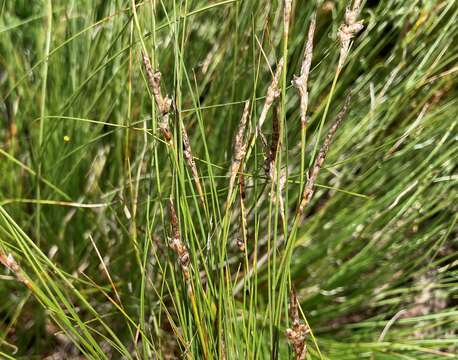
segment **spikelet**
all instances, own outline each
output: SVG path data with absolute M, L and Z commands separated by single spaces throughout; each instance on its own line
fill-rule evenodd
M 302 323 L 299 318 L 298 303 L 296 294 L 294 290 L 292 290 L 290 296 L 290 301 L 289 312 L 292 323 L 292 327 L 286 330 L 286 335 L 292 346 L 294 350 L 296 360 L 304 360 L 307 352 L 306 343 L 305 341 L 308 333 L 310 331 L 307 325 Z
M 328 132 L 312 167 L 309 172 L 309 175 L 303 191 L 301 201 L 298 210 L 298 214 L 300 217 L 303 213 L 304 209 L 309 203 L 314 193 L 314 189 L 317 178 L 325 159 L 329 149 L 329 147 L 338 128 L 345 117 L 348 111 L 351 98 L 351 93 L 349 93 L 346 98 L 345 102 L 342 108 L 336 117 L 331 127 Z
M 13 273 L 15 274 L 18 280 L 28 287 L 31 288 L 30 282 L 28 280 L 24 275 L 19 265 L 16 261 L 11 254 L 6 255 L 1 249 L 0 252 L 0 263 L 1 263 L 8 269 Z
M 189 273 L 189 266 L 190 258 L 188 250 L 185 244 L 181 240 L 179 228 L 178 221 L 174 205 L 172 199 L 170 199 L 169 202 L 170 219 L 172 231 L 171 232 L 171 239 L 169 245 L 176 255 L 177 255 L 182 272 L 185 281 L 189 281 L 190 276 Z
M 142 52 L 142 57 L 144 66 L 147 76 L 148 82 L 150 89 L 153 94 L 157 107 L 159 111 L 159 119 L 158 124 L 159 128 L 163 135 L 166 141 L 171 141 L 171 133 L 169 129 L 169 113 L 171 108 L 172 100 L 167 96 L 163 97 L 162 95 L 160 86 L 161 74 L 159 71 L 154 71 L 151 64 L 149 57 L 146 53 Z
M 266 169 L 267 175 L 271 180 L 273 184 L 277 184 L 277 169 L 275 165 L 276 157 L 278 150 L 280 146 L 280 130 L 279 115 L 273 117 L 272 126 L 272 132 L 271 141 L 268 153 L 267 160 Z M 286 183 L 286 172 L 284 169 L 280 171 L 278 182 L 279 190 L 278 189 L 279 196 L 279 200 L 280 214 L 284 224 L 284 202 L 282 194 Z M 277 192 L 274 186 L 270 194 L 272 203 L 275 203 L 277 198 Z
M 272 121 L 272 132 L 270 144 L 268 151 L 265 168 L 267 174 L 273 181 L 275 177 L 275 162 L 278 149 L 280 146 L 280 129 L 279 116 L 280 118 L 278 107 L 277 111 L 274 115 Z
M 200 198 L 203 204 L 205 204 L 204 194 L 202 188 L 197 168 L 192 153 L 191 144 L 190 146 L 189 138 L 185 126 L 183 125 L 182 133 L 183 149 L 184 156 L 187 163 L 191 170 L 192 176 L 197 190 Z
M 247 145 L 244 139 L 244 134 L 250 111 L 250 101 L 246 101 L 244 109 L 235 138 L 234 143 L 234 153 L 231 166 L 230 173 L 229 190 L 228 192 L 230 198 L 234 187 L 236 177 L 241 165 L 243 159 L 246 153 Z
M 298 90 L 300 97 L 300 111 L 301 127 L 305 128 L 307 124 L 307 112 L 309 96 L 308 89 L 307 89 L 310 70 L 312 61 L 313 49 L 313 42 L 314 34 L 316 26 L 316 15 L 313 15 L 311 21 L 308 32 L 308 35 L 304 53 L 304 58 L 302 63 L 300 76 L 294 76 L 292 81 L 292 85 Z
M 361 8 L 361 0 L 355 0 L 352 7 L 347 7 L 345 13 L 344 19 L 344 23 L 340 25 L 338 32 L 338 36 L 340 44 L 340 54 L 338 66 L 338 72 L 340 72 L 348 56 L 351 40 L 354 36 L 364 28 L 362 21 L 357 21 Z
M 292 0 L 285 0 L 284 3 L 284 33 L 286 38 L 288 37 L 289 33 L 290 24 L 292 7 Z
M 267 91 L 267 95 L 266 96 L 264 105 L 260 115 L 256 130 L 259 134 L 262 126 L 266 119 L 268 113 L 273 103 L 280 95 L 279 82 L 280 76 L 283 70 L 284 62 L 283 58 L 281 58 L 277 66 L 276 73 L 275 71 L 274 77 Z

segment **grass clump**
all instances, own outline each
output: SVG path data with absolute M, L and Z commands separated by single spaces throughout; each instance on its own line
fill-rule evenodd
M 458 8 L 455 1 L 258 1 L 220 0 L 120 1 L 98 2 L 91 0 L 26 2 L 0 0 L 0 357 L 8 359 L 161 359 L 178 358 L 201 359 L 423 359 L 454 358 L 457 351 L 457 112 Z

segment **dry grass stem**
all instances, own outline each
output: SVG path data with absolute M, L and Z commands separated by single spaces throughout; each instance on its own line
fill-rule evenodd
M 300 76 L 294 76 L 292 81 L 292 85 L 298 90 L 300 97 L 300 114 L 301 124 L 302 128 L 305 128 L 307 124 L 307 113 L 309 93 L 307 88 L 309 75 L 312 61 L 313 49 L 313 42 L 314 34 L 316 26 L 316 15 L 313 15 L 311 21 L 308 32 L 308 36 L 304 53 L 304 58 L 302 63 Z
M 349 51 L 351 40 L 355 35 L 363 29 L 362 21 L 357 21 L 361 8 L 361 0 L 355 0 L 352 8 L 347 7 L 345 13 L 345 19 L 343 24 L 339 28 L 338 32 L 338 36 L 340 43 L 340 54 L 338 66 L 338 72 L 340 72 L 347 58 Z
M 160 116 L 159 120 L 158 125 L 166 141 L 170 141 L 171 137 L 171 133 L 169 129 L 169 123 L 168 123 L 170 108 L 171 110 L 172 99 L 167 96 L 163 97 L 160 86 L 161 74 L 159 71 L 154 71 L 151 64 L 149 57 L 146 53 L 142 52 L 142 56 L 143 62 L 147 76 L 148 82 L 150 89 L 153 94 L 155 101 L 159 111 Z
M 309 203 L 313 195 L 316 181 L 325 159 L 329 149 L 329 147 L 338 128 L 345 117 L 348 111 L 351 98 L 351 93 L 347 95 L 344 105 L 340 111 L 337 115 L 331 127 L 328 132 L 312 167 L 309 172 L 308 179 L 306 183 L 302 194 L 302 198 L 299 206 L 298 213 L 300 217 L 303 213 L 304 209 Z
M 305 341 L 306 337 L 309 332 L 309 329 L 307 325 L 302 323 L 299 317 L 298 304 L 296 293 L 293 289 L 290 295 L 290 305 L 289 310 L 290 318 L 292 322 L 292 326 L 286 330 L 286 335 L 290 342 L 294 350 L 296 360 L 301 360 L 305 359 L 306 354 L 307 350 Z
M 203 204 L 205 204 L 204 194 L 203 191 L 200 180 L 198 171 L 192 153 L 192 151 L 188 136 L 187 131 L 184 125 L 183 126 L 182 131 L 183 151 L 185 159 L 187 163 L 191 170 L 192 176 L 200 198 Z
M 189 253 L 187 247 L 183 243 L 180 236 L 178 221 L 174 205 L 172 200 L 170 198 L 169 203 L 170 219 L 172 231 L 171 234 L 171 239 L 169 245 L 176 254 L 178 258 L 181 269 L 184 277 L 186 281 L 189 281 L 190 274 L 189 273 L 189 266 L 190 258 Z

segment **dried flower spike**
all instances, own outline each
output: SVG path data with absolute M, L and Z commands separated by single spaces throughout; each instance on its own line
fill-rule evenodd
M 239 234 L 236 241 L 236 244 L 240 251 L 240 252 L 244 253 L 245 251 L 245 244 L 243 238 L 241 234 Z
M 189 279 L 189 264 L 190 258 L 189 253 L 186 247 L 181 240 L 179 229 L 178 221 L 176 213 L 173 202 L 170 198 L 169 203 L 169 207 L 171 222 L 172 233 L 171 234 L 171 239 L 169 245 L 176 254 L 179 260 L 179 263 L 184 277 L 187 282 Z
M 276 73 L 275 71 L 274 77 L 267 91 L 267 94 L 265 100 L 264 106 L 261 113 L 260 118 L 259 118 L 256 131 L 259 133 L 263 124 L 265 121 L 268 113 L 274 101 L 279 97 L 280 93 L 279 86 L 279 82 L 280 76 L 283 70 L 284 62 L 283 58 L 281 58 L 277 66 Z
M 240 203 L 240 225 L 239 234 L 236 241 L 237 246 L 242 254 L 246 249 L 245 242 L 247 230 L 246 229 L 247 220 L 246 217 L 246 211 L 244 202 L 245 196 L 245 182 L 244 175 L 242 172 L 239 177 Z
M 143 62 L 147 76 L 150 89 L 153 94 L 157 106 L 160 114 L 158 125 L 164 137 L 168 141 L 170 141 L 171 135 L 168 122 L 169 114 L 171 108 L 172 100 L 168 96 L 164 97 L 162 95 L 160 86 L 161 74 L 159 71 L 154 71 L 153 69 L 148 55 L 142 51 L 142 56 Z
M 246 101 L 244 109 L 235 138 L 234 143 L 234 154 L 231 166 L 230 174 L 229 189 L 229 198 L 232 192 L 237 174 L 239 171 L 241 164 L 246 152 L 247 144 L 245 143 L 244 136 L 245 129 L 247 124 L 250 112 L 250 101 Z
M 312 167 L 309 173 L 308 179 L 304 188 L 300 205 L 299 204 L 298 214 L 300 217 L 303 213 L 304 209 L 309 203 L 313 195 L 315 185 L 319 172 L 321 169 L 329 149 L 329 147 L 338 128 L 345 117 L 348 111 L 351 98 L 351 93 L 349 93 L 346 98 L 345 102 L 342 108 L 336 117 L 333 124 L 329 130 L 323 143 Z
M 352 38 L 359 32 L 364 28 L 362 21 L 358 21 L 357 19 L 361 9 L 361 0 L 355 0 L 352 8 L 347 7 L 345 13 L 345 20 L 343 24 L 339 27 L 338 33 L 338 37 L 341 45 L 340 50 L 340 54 L 338 66 L 339 73 L 345 62 L 349 52 L 350 44 Z
M 1 263 L 8 269 L 13 273 L 16 275 L 17 279 L 28 287 L 30 288 L 30 284 L 26 277 L 23 274 L 21 269 L 19 265 L 16 261 L 11 254 L 6 255 L 3 251 L 0 250 L 0 263 Z
M 199 175 L 197 169 L 192 153 L 191 144 L 190 146 L 189 138 L 185 126 L 183 125 L 182 133 L 183 149 L 184 156 L 187 163 L 191 170 L 192 176 L 194 180 L 199 196 L 203 204 L 205 204 L 204 194 L 202 188 L 200 181 Z
M 267 175 L 272 179 L 274 178 L 275 164 L 276 157 L 278 149 L 280 145 L 280 125 L 279 121 L 280 115 L 280 111 L 278 107 L 276 113 L 274 113 L 272 123 L 272 132 L 270 144 L 266 161 L 266 165 L 265 167 Z
M 288 37 L 290 24 L 292 7 L 292 0 L 285 0 L 284 7 L 284 31 L 286 39 Z
M 309 330 L 308 326 L 300 321 L 298 309 L 298 303 L 296 293 L 292 289 L 290 297 L 290 305 L 289 310 L 290 316 L 292 323 L 292 327 L 287 329 L 286 334 L 294 350 L 296 360 L 301 360 L 305 359 L 306 354 L 307 350 L 305 341 Z
M 266 171 L 273 184 L 277 183 L 277 169 L 275 165 L 276 157 L 278 150 L 280 146 L 280 124 L 279 120 L 280 116 L 280 110 L 281 109 L 277 108 L 277 114 L 274 114 L 272 124 L 272 132 L 271 141 L 267 158 Z M 279 198 L 280 214 L 284 223 L 284 203 L 282 194 L 286 183 L 286 172 L 284 169 L 280 171 L 278 184 L 279 186 Z M 271 200 L 274 204 L 277 198 L 277 192 L 274 187 L 270 194 Z
M 309 96 L 307 87 L 308 85 L 308 80 L 312 61 L 313 49 L 313 42 L 314 34 L 316 26 L 316 15 L 313 15 L 311 21 L 308 32 L 308 35 L 304 53 L 304 58 L 302 63 L 300 76 L 294 76 L 292 81 L 292 85 L 298 90 L 300 97 L 300 112 L 301 124 L 302 128 L 305 128 L 307 123 L 307 116 L 306 118 L 308 103 L 308 96 Z

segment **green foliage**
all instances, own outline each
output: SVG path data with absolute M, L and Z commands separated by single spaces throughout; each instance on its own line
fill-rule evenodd
M 457 265 L 457 221 L 458 7 L 455 0 L 365 1 L 359 17 L 365 28 L 354 38 L 342 72 L 338 70 L 340 47 L 337 34 L 345 14 L 345 1 L 294 1 L 288 38 L 284 30 L 284 1 L 228 0 L 76 1 L 4 1 L 0 2 L 0 260 L 0 357 L 8 359 L 69 358 L 168 358 L 287 359 L 296 356 L 284 332 L 292 326 L 288 310 L 291 289 L 297 290 L 301 321 L 311 328 L 306 338 L 308 359 L 422 359 L 453 358 L 458 350 Z M 307 178 L 325 138 L 349 91 L 353 94 L 348 113 L 336 133 L 318 177 L 313 198 L 300 218 L 296 213 Z M 308 129 L 301 129 L 298 92 L 290 83 L 300 73 L 310 19 L 317 13 L 312 66 L 309 76 Z M 169 122 L 171 141 L 165 139 L 159 128 L 161 118 L 142 61 L 142 50 L 148 53 L 154 68 L 161 70 L 161 93 L 173 99 Z M 234 140 L 246 101 L 251 103 L 246 135 L 249 146 L 232 188 L 230 182 Z M 279 97 L 274 101 L 259 135 L 257 125 L 280 57 L 286 61 L 279 80 Z M 183 145 L 183 128 L 187 132 L 204 195 L 201 199 Z M 278 122 L 279 146 L 273 160 L 273 178 L 265 170 Z M 190 260 L 170 245 L 176 235 Z M 173 199 L 177 220 L 175 225 L 168 199 Z M 239 183 L 244 180 L 243 197 Z

